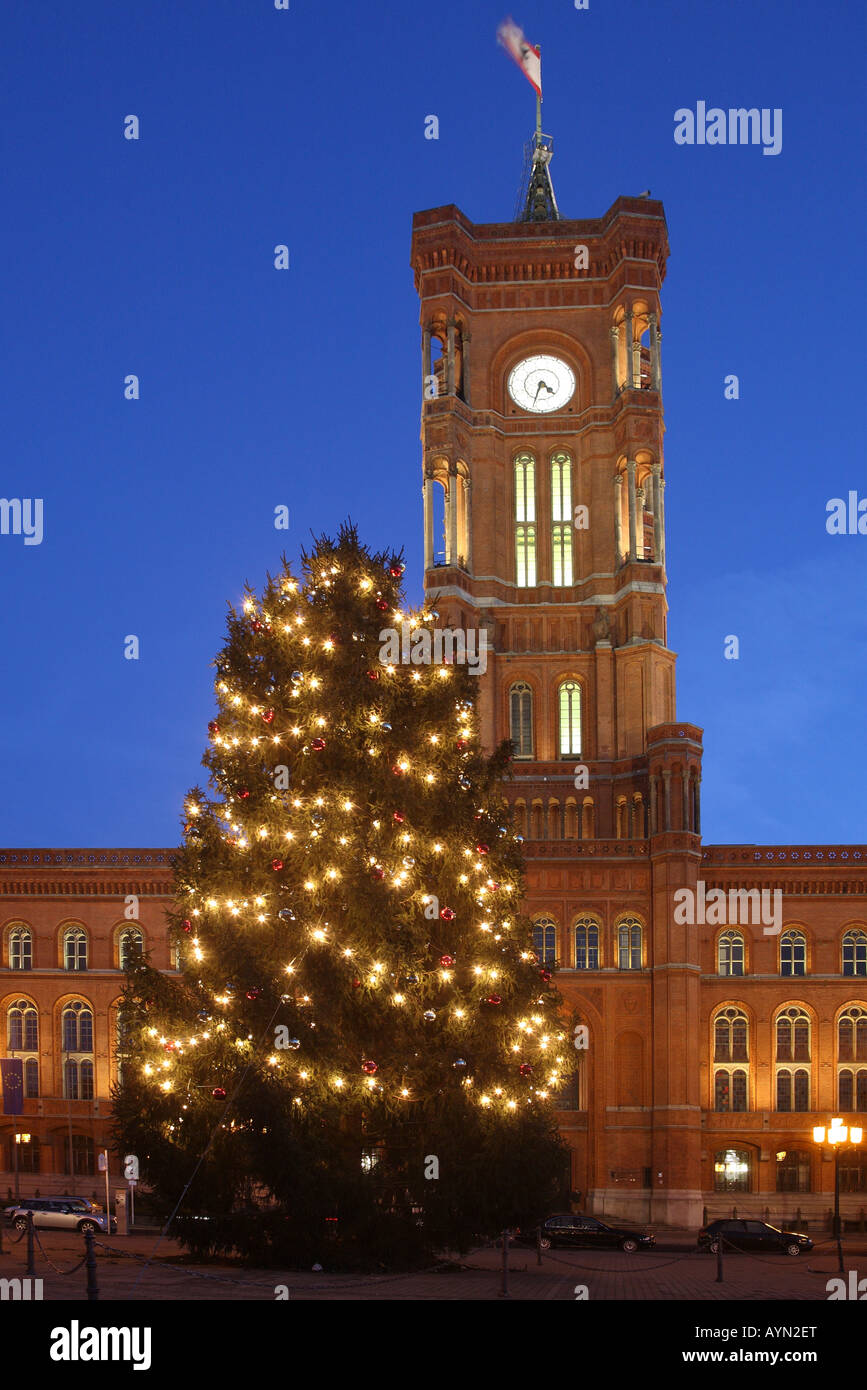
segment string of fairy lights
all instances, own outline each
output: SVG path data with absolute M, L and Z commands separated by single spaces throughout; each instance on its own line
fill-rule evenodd
M 207 971 L 218 966 L 210 941 L 227 921 L 241 933 L 281 921 L 291 928 L 293 957 L 285 962 L 286 990 L 281 999 L 312 1019 L 316 1003 L 303 979 L 308 952 L 330 950 L 351 973 L 351 986 L 402 1012 L 415 1010 L 420 1031 L 436 1023 L 439 1044 L 470 1048 L 480 1012 L 496 1016 L 515 983 L 508 958 L 544 986 L 531 1008 L 504 1028 L 502 1073 L 481 1083 L 466 1058 L 457 1055 L 452 1065 L 468 1095 L 481 1106 L 516 1113 L 520 1106 L 548 1100 L 565 1080 L 564 1032 L 545 990 L 552 975 L 515 937 L 514 903 L 520 886 L 504 863 L 497 879 L 490 873 L 491 846 L 479 839 L 459 847 L 461 873 L 453 873 L 444 841 L 414 829 L 403 806 L 366 815 L 351 787 L 330 786 L 311 795 L 269 793 L 270 818 L 243 784 L 213 803 L 192 797 L 185 807 L 187 842 L 201 843 L 202 823 L 210 821 L 243 870 L 251 863 L 274 883 L 252 894 L 223 896 L 188 882 L 180 924 L 193 960 Z M 295 669 L 276 701 L 287 715 L 221 676 L 215 683 L 219 715 L 208 726 L 212 751 L 228 760 L 288 750 L 297 756 L 315 756 L 347 728 L 325 677 L 316 670 Z M 447 924 L 458 915 L 424 884 L 420 861 L 445 878 L 449 873 L 479 911 L 473 926 L 477 958 L 467 962 L 445 948 L 430 965 L 387 959 L 383 939 L 375 952 L 328 921 L 329 903 L 361 874 L 406 908 Z M 352 1104 L 380 1099 L 403 1104 L 420 1098 L 418 1086 L 405 1071 L 390 1079 L 374 1058 L 360 1058 L 357 1070 L 309 1060 L 301 1038 L 288 1038 L 264 1057 L 264 1065 L 295 1091 L 294 1105 L 305 1106 L 319 1087 Z M 365 715 L 363 752 L 370 759 L 388 758 L 396 789 L 411 786 L 424 795 L 451 783 L 455 749 L 463 762 L 476 752 L 472 700 L 457 700 L 452 725 L 425 734 L 425 756 L 390 749 L 392 726 L 376 703 Z M 183 1091 L 185 1058 L 209 1045 L 230 1043 L 239 1060 L 252 1061 L 254 1035 L 233 1036 L 234 986 L 207 990 L 212 1002 L 198 1013 L 201 1027 L 174 1037 L 152 1025 L 143 1030 L 152 1051 L 142 1063 L 142 1074 L 165 1094 Z M 287 609 L 328 591 L 342 571 L 332 564 L 305 591 L 290 577 L 273 596 L 284 611 L 276 613 L 246 597 L 242 611 L 254 635 L 283 635 L 323 661 L 339 650 L 337 635 L 317 639 L 303 632 L 311 614 Z M 365 672 L 376 701 L 388 705 L 403 678 L 424 689 L 425 681 L 447 682 L 454 672 L 448 664 L 415 668 L 380 661 Z M 359 596 L 375 595 L 376 609 L 396 627 L 403 622 L 413 632 L 439 617 L 429 609 L 406 613 L 392 606 L 366 573 L 356 581 Z M 472 790 L 473 779 L 459 770 L 456 781 L 463 792 Z M 299 893 L 296 907 L 284 903 L 287 882 Z M 244 992 L 251 1003 L 263 992 L 254 986 Z M 225 1087 L 213 1086 L 213 1099 L 225 1099 Z M 389 572 L 397 580 L 404 566 L 393 562 Z M 308 867 L 312 850 L 320 865 Z M 490 816 L 480 807 L 476 821 Z

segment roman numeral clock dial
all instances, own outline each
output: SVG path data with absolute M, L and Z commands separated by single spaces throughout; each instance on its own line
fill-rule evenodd
M 508 379 L 509 394 L 517 406 L 532 413 L 549 413 L 562 408 L 571 400 L 575 390 L 575 377 L 570 367 L 558 357 L 547 355 L 535 355 L 522 360 L 513 368 Z

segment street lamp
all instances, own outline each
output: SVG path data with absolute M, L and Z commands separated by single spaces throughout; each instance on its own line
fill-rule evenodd
M 839 1156 L 843 1147 L 854 1147 L 861 1143 L 863 1135 L 862 1127 L 845 1126 L 841 1117 L 832 1118 L 828 1130 L 823 1126 L 814 1126 L 813 1131 L 813 1141 L 818 1144 L 829 1143 L 833 1146 L 835 1170 L 835 1190 L 834 1227 L 838 1256 L 838 1273 L 844 1273 L 839 1202 Z
M 20 1192 L 19 1177 L 19 1151 L 18 1146 L 21 1144 L 28 1144 L 32 1141 L 30 1133 L 16 1132 L 13 1137 L 15 1142 L 13 1146 L 15 1169 L 15 1196 L 17 1201 Z

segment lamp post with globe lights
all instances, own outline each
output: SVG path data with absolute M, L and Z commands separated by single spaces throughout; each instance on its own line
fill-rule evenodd
M 844 1269 L 841 1236 L 839 1174 L 839 1157 L 843 1147 L 856 1147 L 861 1143 L 863 1135 L 862 1127 L 845 1126 L 840 1116 L 831 1119 L 830 1126 L 814 1126 L 813 1131 L 813 1139 L 816 1144 L 831 1143 L 834 1153 L 835 1181 L 834 1228 L 838 1257 L 838 1272 L 842 1274 Z

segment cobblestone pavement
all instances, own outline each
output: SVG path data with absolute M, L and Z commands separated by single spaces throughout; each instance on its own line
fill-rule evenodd
M 534 1249 L 514 1248 L 509 1253 L 508 1295 L 513 1300 L 575 1301 L 577 1284 L 586 1286 L 588 1301 L 774 1300 L 826 1301 L 826 1281 L 836 1273 L 836 1258 L 830 1246 L 797 1258 L 783 1256 L 725 1255 L 723 1283 L 716 1283 L 716 1258 L 695 1252 L 695 1235 L 668 1232 L 654 1251 L 629 1255 L 619 1251 L 559 1250 L 545 1253 L 540 1267 Z M 101 1300 L 137 1301 L 275 1301 L 278 1286 L 286 1286 L 289 1300 L 328 1301 L 487 1301 L 501 1298 L 502 1252 L 491 1248 L 476 1250 L 460 1261 L 461 1268 L 398 1275 L 368 1276 L 243 1269 L 228 1263 L 180 1264 L 181 1248 L 171 1240 L 162 1241 L 154 1257 L 155 1236 L 117 1237 L 98 1246 L 97 1277 Z M 69 1271 L 84 1255 L 81 1237 L 42 1230 L 36 1252 L 36 1277 L 42 1279 L 44 1300 L 85 1300 L 86 1269 L 61 1276 L 51 1266 Z M 13 1246 L 5 1232 L 0 1279 L 26 1275 L 26 1241 Z M 854 1238 L 846 1243 L 845 1266 L 867 1277 L 867 1242 Z

